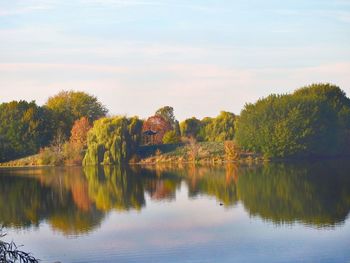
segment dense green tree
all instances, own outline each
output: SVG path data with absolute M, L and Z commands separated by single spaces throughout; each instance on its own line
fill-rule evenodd
M 178 137 L 181 137 L 181 132 L 179 120 L 178 122 L 176 119 L 175 124 L 175 129 L 174 127 L 175 132 Z
M 95 164 L 120 164 L 128 161 L 136 151 L 137 146 L 140 144 L 142 127 L 142 121 L 136 117 L 130 118 L 123 117 L 117 116 L 119 117 L 103 118 L 95 121 L 93 127 L 88 134 L 88 148 L 83 163 L 84 165 Z
M 174 114 L 174 110 L 173 107 L 168 106 L 164 106 L 156 111 L 155 115 L 158 116 L 160 116 L 170 124 L 173 130 L 175 130 L 176 133 L 179 137 L 180 135 L 180 128 L 179 123 L 176 119 Z
M 198 136 L 201 126 L 201 121 L 194 117 L 187 119 L 180 123 L 180 127 L 182 136 L 188 137 L 192 137 L 196 139 L 199 139 Z
M 97 97 L 91 95 L 84 92 L 68 91 L 60 91 L 57 95 L 50 97 L 46 103 L 46 107 L 50 109 L 54 112 L 57 125 L 57 129 L 61 129 L 65 134 L 69 138 L 72 127 L 75 121 L 83 117 L 89 118 L 88 119 L 91 124 L 93 121 L 105 116 L 108 111 L 102 103 L 98 101 Z
M 236 117 L 232 112 L 221 111 L 219 115 L 215 118 L 206 118 L 202 120 L 202 127 L 199 133 L 203 140 L 208 141 L 215 141 L 220 142 L 234 139 L 235 131 L 235 127 L 234 122 L 235 124 Z
M 316 156 L 332 156 L 342 154 L 349 150 L 350 108 L 350 100 L 346 97 L 344 92 L 338 87 L 328 84 L 316 84 L 302 88 L 289 95 L 271 95 L 268 97 L 260 100 L 254 104 L 247 104 L 241 113 L 237 125 L 236 138 L 239 145 L 244 149 L 262 153 L 269 157 L 293 157 Z
M 158 115 L 162 117 L 167 121 L 172 124 L 175 124 L 176 119 L 175 118 L 174 111 L 173 107 L 167 106 L 165 106 L 159 109 L 155 112 L 155 115 Z
M 164 144 L 171 144 L 178 143 L 180 142 L 180 138 L 177 134 L 175 130 L 171 130 L 173 131 L 169 131 L 164 134 L 163 141 Z
M 187 119 L 180 124 L 182 135 L 188 137 L 192 137 L 200 141 L 213 141 L 222 142 L 228 140 L 233 140 L 235 132 L 235 125 L 234 125 L 236 117 L 233 113 L 222 111 L 217 117 L 213 118 L 207 117 L 201 120 L 194 117 Z
M 39 148 L 48 144 L 52 138 L 53 128 L 52 116 L 50 110 L 37 106 L 35 102 L 17 101 L 13 101 L 8 103 L 4 103 L 0 105 L 0 162 L 14 159 L 35 153 L 39 150 Z
M 208 134 L 207 128 L 213 121 L 214 118 L 210 117 L 205 117 L 200 121 L 201 123 L 200 128 L 196 137 L 201 141 L 207 141 L 208 139 L 207 132 Z

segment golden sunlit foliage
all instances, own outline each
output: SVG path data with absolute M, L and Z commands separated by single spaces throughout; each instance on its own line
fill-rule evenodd
M 137 146 L 140 144 L 141 137 L 142 121 L 136 117 L 129 118 L 118 116 L 117 117 L 105 118 L 100 119 L 94 122 L 94 127 L 88 132 L 88 147 L 83 162 L 84 165 L 94 164 L 121 164 L 128 161 L 136 151 Z

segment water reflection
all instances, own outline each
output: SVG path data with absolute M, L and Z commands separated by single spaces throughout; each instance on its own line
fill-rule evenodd
M 88 187 L 88 191 L 89 201 L 93 203 L 96 208 L 101 211 L 106 212 L 110 211 L 112 208 L 120 211 L 133 209 L 140 210 L 145 205 L 144 190 L 141 176 L 131 172 L 127 169 L 123 169 L 119 167 L 112 166 L 96 167 L 85 167 L 84 170 Z
M 226 207 L 232 207 L 240 201 L 250 214 L 278 224 L 298 222 L 316 227 L 332 226 L 343 223 L 350 211 L 350 165 L 348 161 L 339 161 L 317 162 L 305 164 L 272 164 L 250 167 L 229 165 L 222 167 L 200 167 L 196 166 L 144 168 L 136 167 L 129 168 L 111 167 L 64 168 L 54 169 L 0 170 L 0 223 L 8 227 L 23 228 L 31 226 L 37 226 L 43 221 L 47 221 L 53 229 L 68 235 L 86 233 L 96 228 L 100 225 L 106 214 L 113 210 L 121 212 L 132 210 L 140 211 L 146 207 L 146 196 L 150 197 L 151 201 L 159 201 L 176 202 L 176 190 L 180 188 L 183 182 L 187 185 L 189 198 L 193 198 L 203 195 L 214 197 Z

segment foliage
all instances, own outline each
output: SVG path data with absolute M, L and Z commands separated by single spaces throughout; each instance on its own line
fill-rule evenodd
M 310 86 L 302 88 L 289 95 L 271 95 L 268 97 L 260 100 L 254 104 L 247 104 L 241 114 L 237 125 L 236 138 L 239 145 L 243 148 L 247 150 L 263 153 L 266 157 L 292 157 L 315 156 L 332 156 L 344 153 L 349 148 L 350 110 L 350 101 L 339 87 L 328 84 L 315 84 Z
M 87 134 L 91 127 L 86 117 L 84 117 L 79 120 L 75 121 L 71 133 L 70 141 L 66 141 L 63 133 L 59 131 L 53 140 L 51 145 L 40 150 L 39 155 L 39 164 L 44 165 L 52 165 L 56 166 L 65 164 L 70 165 L 81 165 L 83 160 L 87 144 Z
M 166 144 L 171 144 L 178 143 L 180 142 L 180 138 L 177 134 L 175 130 L 170 131 L 166 132 L 163 138 L 163 143 Z
M 64 162 L 64 158 L 63 153 L 57 152 L 53 146 L 49 146 L 41 149 L 38 156 L 39 161 L 38 162 L 39 165 L 51 165 L 58 166 L 63 164 Z
M 51 113 L 45 108 L 37 106 L 34 101 L 29 103 L 25 101 L 13 101 L 8 103 L 4 103 L 0 105 L 0 162 L 11 160 L 35 153 L 43 146 L 48 145 L 52 137 L 53 125 L 51 119 Z
M 66 136 L 68 137 L 73 125 L 75 121 L 83 117 L 85 117 L 91 122 L 107 115 L 108 110 L 100 103 L 96 97 L 91 95 L 84 92 L 68 91 L 62 91 L 54 96 L 50 97 L 46 103 L 46 107 L 52 110 L 55 115 L 55 119 L 57 123 L 57 129 L 62 129 Z
M 87 134 L 88 132 L 91 128 L 91 126 L 87 118 L 88 117 L 83 117 L 80 119 L 75 121 L 71 131 L 70 143 L 75 144 L 86 145 L 87 143 Z
M 182 136 L 188 137 L 192 137 L 199 140 L 198 135 L 201 128 L 201 121 L 194 117 L 191 118 L 187 119 L 180 123 L 180 127 Z
M 212 141 L 221 142 L 234 139 L 235 131 L 235 127 L 234 123 L 236 118 L 234 114 L 229 112 L 223 111 L 221 111 L 219 115 L 215 118 L 210 119 L 212 120 L 207 119 L 203 121 L 203 127 L 204 131 L 203 138 L 206 141 Z
M 168 106 L 164 106 L 156 111 L 155 115 L 157 116 L 161 116 L 165 120 L 170 123 L 173 129 L 175 129 L 176 121 L 175 114 L 174 116 L 174 111 L 173 107 Z
M 178 122 L 176 119 L 175 124 L 175 129 L 174 127 L 175 132 L 178 137 L 181 137 L 181 133 L 179 120 Z
M 200 150 L 201 150 L 200 143 L 199 145 L 195 139 L 196 138 L 190 137 L 188 140 L 188 146 L 187 144 L 188 150 L 188 159 L 192 162 L 196 162 L 199 156 Z
M 137 154 L 141 159 L 141 163 L 149 163 L 153 161 L 164 162 L 168 162 L 177 164 L 182 162 L 186 162 L 201 161 L 206 163 L 211 162 L 215 159 L 217 160 L 220 159 L 224 160 L 225 154 L 224 143 L 220 142 L 197 142 L 190 138 L 183 138 L 182 143 L 174 144 L 152 145 L 142 146 L 138 147 Z M 158 148 L 161 152 L 161 156 L 157 156 L 156 151 L 157 153 Z M 191 158 L 193 152 L 196 159 Z M 190 141 L 193 141 L 192 145 Z
M 210 141 L 223 142 L 227 140 L 233 140 L 235 133 L 235 127 L 234 123 L 236 118 L 234 114 L 229 112 L 222 111 L 216 118 L 207 117 L 201 120 L 194 117 L 187 119 L 180 124 L 182 136 L 193 137 L 200 141 Z
M 0 162 L 12 160 L 37 153 L 39 149 L 50 144 L 58 148 L 50 150 L 60 153 L 63 151 L 63 145 L 67 137 L 70 136 L 70 131 L 75 121 L 81 118 L 80 122 L 73 130 L 73 135 L 72 140 L 87 140 L 84 137 L 84 129 L 89 129 L 88 122 L 106 115 L 107 111 L 105 107 L 95 97 L 83 92 L 63 91 L 55 96 L 49 98 L 45 106 L 41 107 L 37 106 L 34 102 L 16 101 L 0 104 Z
M 40 262 L 35 258 L 29 253 L 19 250 L 17 245 L 13 242 L 8 243 L 0 240 L 0 262 L 9 263 L 13 263 L 17 262 L 22 263 L 35 263 Z M 0 228 L 0 238 L 2 238 L 6 235 L 2 233 L 2 228 Z
M 63 154 L 64 164 L 67 165 L 81 165 L 84 157 L 85 152 L 84 149 L 84 145 L 80 144 L 76 144 L 69 141 L 64 144 L 63 151 L 62 156 Z
M 82 117 L 80 120 L 76 120 L 72 128 L 70 140 L 64 144 L 63 154 L 65 159 L 65 163 L 71 165 L 81 165 L 85 154 L 85 152 L 87 145 L 87 136 L 88 132 L 91 128 L 91 124 L 90 126 L 88 119 L 86 117 Z
M 238 147 L 237 147 L 233 141 L 225 141 L 224 144 L 225 153 L 226 157 L 226 160 L 230 161 L 234 161 L 239 159 L 240 152 Z
M 146 144 L 162 144 L 163 140 L 163 138 L 166 132 L 173 130 L 173 129 L 170 123 L 163 117 L 159 115 L 149 117 L 143 124 L 142 131 L 142 133 L 150 131 L 157 133 L 153 135 L 145 135 L 143 138 L 143 143 Z
M 118 117 L 107 118 L 103 118 L 94 122 L 94 127 L 88 132 L 88 147 L 83 162 L 84 165 L 94 164 L 120 164 L 128 161 L 136 151 L 137 146 L 140 144 L 141 137 L 142 121 L 137 118 L 138 117 L 129 118 L 117 116 Z
M 176 118 L 174 114 L 174 110 L 173 107 L 168 106 L 164 106 L 156 111 L 155 116 L 161 116 L 165 120 L 170 123 L 170 124 L 172 128 L 176 132 L 177 136 L 181 136 L 181 134 L 179 122 Z

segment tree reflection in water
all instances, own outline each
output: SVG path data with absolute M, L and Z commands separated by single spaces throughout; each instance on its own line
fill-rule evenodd
M 176 190 L 181 188 L 182 181 L 187 185 L 189 198 L 201 195 L 213 196 L 226 207 L 232 207 L 241 202 L 250 215 L 259 217 L 277 224 L 298 222 L 316 227 L 328 227 L 343 223 L 350 211 L 350 185 L 349 162 L 345 161 L 334 161 L 306 163 L 275 163 L 257 166 L 237 166 L 230 164 L 219 167 L 190 166 L 180 167 L 140 167 L 124 168 L 111 166 L 76 168 L 24 169 L 0 170 L 0 224 L 9 227 L 22 228 L 39 225 L 44 220 L 50 224 L 52 228 L 67 235 L 76 235 L 89 232 L 98 227 L 107 213 L 114 210 L 120 212 L 131 210 L 140 210 L 146 206 L 145 194 L 155 201 L 166 201 L 175 202 Z

